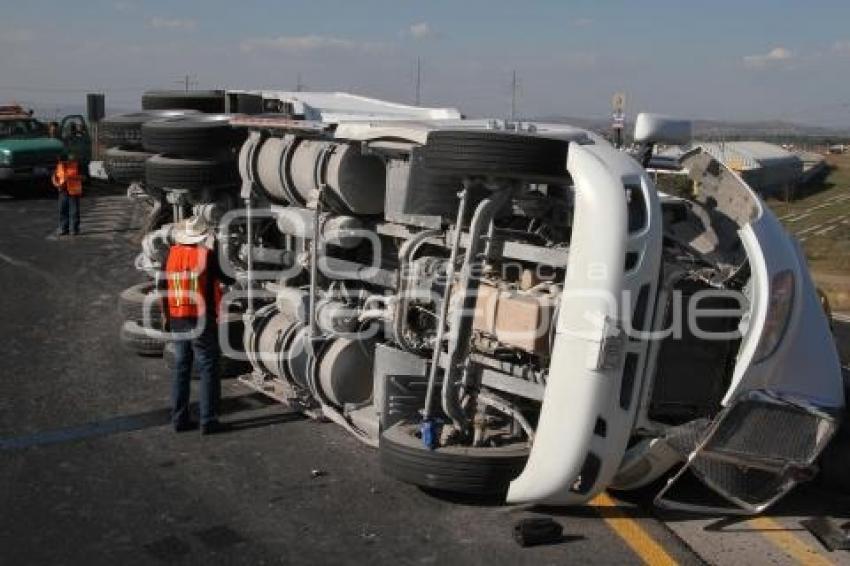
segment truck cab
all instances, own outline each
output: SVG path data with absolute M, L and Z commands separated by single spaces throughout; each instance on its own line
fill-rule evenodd
M 91 141 L 85 119 L 78 115 L 66 116 L 60 123 L 55 137 L 51 137 L 50 133 L 44 123 L 34 118 L 20 106 L 0 106 L 0 184 L 4 189 L 31 190 L 41 182 L 46 181 L 52 173 L 57 161 L 64 151 L 74 154 L 80 162 L 84 171 L 90 158 Z

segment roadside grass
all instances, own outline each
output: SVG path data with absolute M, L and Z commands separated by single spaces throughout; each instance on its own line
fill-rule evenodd
M 800 189 L 791 202 L 785 202 L 780 199 L 769 199 L 767 203 L 781 219 L 786 228 L 800 240 L 817 284 L 828 294 L 834 309 L 850 309 L 850 154 L 826 156 L 830 170 L 821 180 Z

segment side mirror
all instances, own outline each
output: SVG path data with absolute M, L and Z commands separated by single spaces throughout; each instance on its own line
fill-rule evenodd
M 634 138 L 636 142 L 643 144 L 685 145 L 691 141 L 692 133 L 692 121 L 673 118 L 657 114 L 641 113 L 636 118 Z

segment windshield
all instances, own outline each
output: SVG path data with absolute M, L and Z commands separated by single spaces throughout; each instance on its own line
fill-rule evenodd
M 46 129 L 42 123 L 32 119 L 12 119 L 10 120 L 0 120 L 0 138 L 17 137 L 29 137 L 45 135 Z

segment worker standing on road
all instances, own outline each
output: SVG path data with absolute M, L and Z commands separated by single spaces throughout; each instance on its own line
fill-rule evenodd
M 220 396 L 220 382 L 217 368 L 219 353 L 217 326 L 218 309 L 221 301 L 221 282 L 227 279 L 221 272 L 214 249 L 214 239 L 211 228 L 203 216 L 199 215 L 178 224 L 173 232 L 175 244 L 170 247 L 165 264 L 164 282 L 161 278 L 158 287 L 164 296 L 163 307 L 168 329 L 173 334 L 176 356 L 172 387 L 172 423 L 177 433 L 195 428 L 189 413 L 190 389 L 193 358 L 197 361 L 201 380 L 200 405 L 200 426 L 202 435 L 220 432 L 223 428 L 218 419 Z
M 69 229 L 75 235 L 80 233 L 80 206 L 83 184 L 78 161 L 72 156 L 63 156 L 58 162 L 52 177 L 52 181 L 59 193 L 59 235 L 69 235 Z

